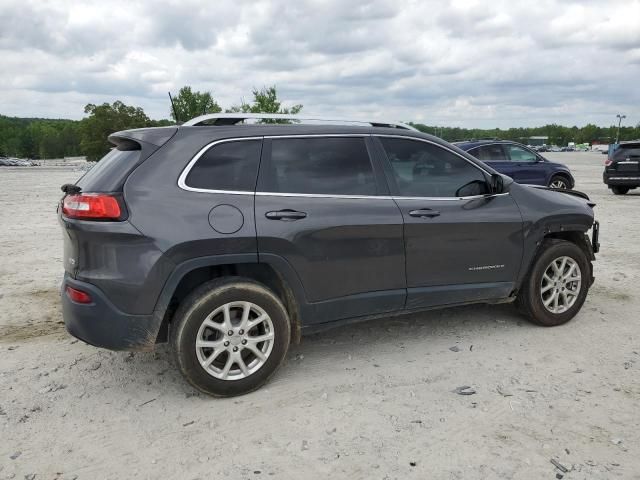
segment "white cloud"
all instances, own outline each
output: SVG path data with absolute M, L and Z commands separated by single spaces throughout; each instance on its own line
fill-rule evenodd
M 631 123 L 640 123 L 640 1 L 636 0 L 585 1 L 541 0 L 533 2 L 456 0 L 452 2 L 311 0 L 291 2 L 287 0 L 227 1 L 186 0 L 89 2 L 76 0 L 53 2 L 0 0 L 3 28 L 0 32 L 0 113 L 11 115 L 82 118 L 84 104 L 118 100 L 142 107 L 153 118 L 167 118 L 169 110 L 167 93 L 187 84 L 198 90 L 211 90 L 220 104 L 227 107 L 251 96 L 251 88 L 275 84 L 288 104 L 303 103 L 306 112 L 342 116 L 363 115 L 444 125 L 499 127 L 535 125 L 551 122 L 580 125 L 591 122 L 607 125 L 614 121 L 616 112 L 624 112 Z

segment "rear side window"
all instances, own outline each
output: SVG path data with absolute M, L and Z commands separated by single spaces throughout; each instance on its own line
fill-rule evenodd
M 210 190 L 241 191 L 254 192 L 262 144 L 262 140 L 243 140 L 239 141 L 224 142 L 214 145 L 202 154 L 190 170 L 185 180 L 186 187 Z
M 419 141 L 394 138 L 380 138 L 392 167 L 400 196 L 421 197 L 460 197 L 487 194 L 488 190 L 486 179 L 481 170 L 459 156 L 436 145 Z
M 77 181 L 76 185 L 80 187 L 85 193 L 90 192 L 101 192 L 112 191 L 115 187 L 126 175 L 133 165 L 137 163 L 140 158 L 141 150 L 129 150 L 123 151 L 113 148 L 110 152 L 101 159 Z
M 265 191 L 283 193 L 322 194 L 333 195 L 376 195 L 377 190 L 373 170 L 364 139 L 355 137 L 345 138 L 321 137 L 323 138 L 294 138 L 272 139 L 270 166 L 265 173 Z
M 501 145 L 496 144 L 494 145 L 484 145 L 473 149 L 469 151 L 469 153 L 480 160 L 485 161 L 503 161 L 507 160 L 503 149 Z

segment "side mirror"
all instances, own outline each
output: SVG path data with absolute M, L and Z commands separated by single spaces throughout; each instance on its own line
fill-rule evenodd
M 504 188 L 504 184 L 502 176 L 498 174 L 492 174 L 491 177 L 489 187 L 490 185 L 490 193 L 495 194 L 502 193 Z

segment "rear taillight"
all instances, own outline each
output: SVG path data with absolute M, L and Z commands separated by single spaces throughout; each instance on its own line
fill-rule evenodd
M 92 299 L 90 295 L 83 291 L 73 288 L 69 286 L 66 286 L 65 290 L 68 297 L 74 302 L 83 304 L 87 304 L 92 303 Z
M 75 219 L 96 220 L 119 220 L 122 215 L 122 210 L 119 202 L 117 198 L 108 194 L 90 193 L 84 194 L 75 194 L 64 196 L 63 205 L 63 213 L 66 217 Z

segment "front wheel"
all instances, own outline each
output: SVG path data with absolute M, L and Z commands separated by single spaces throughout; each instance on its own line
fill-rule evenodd
M 563 176 L 559 175 L 556 175 L 551 178 L 548 186 L 551 188 L 562 189 L 570 189 L 570 186 L 568 180 Z
M 176 361 L 182 373 L 193 386 L 210 395 L 224 397 L 244 394 L 259 388 L 274 374 L 285 358 L 290 342 L 290 323 L 285 307 L 273 292 L 257 282 L 239 278 L 229 278 L 210 281 L 199 287 L 182 302 L 171 323 L 171 342 Z
M 591 264 L 584 251 L 574 243 L 558 239 L 545 240 L 528 276 L 525 280 L 516 300 L 516 304 L 519 310 L 532 322 L 544 326 L 554 326 L 564 324 L 573 318 L 581 308 L 586 298 L 591 280 Z
M 613 186 L 611 188 L 613 193 L 616 195 L 623 195 L 629 192 L 629 187 Z

